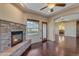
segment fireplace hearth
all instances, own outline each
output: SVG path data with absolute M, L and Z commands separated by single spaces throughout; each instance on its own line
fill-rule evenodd
M 23 31 L 14 31 L 12 32 L 11 33 L 11 45 L 12 47 L 22 42 L 23 40 Z

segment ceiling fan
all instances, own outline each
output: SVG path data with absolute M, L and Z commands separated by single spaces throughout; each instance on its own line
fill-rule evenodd
M 47 6 L 44 7 L 39 10 L 45 10 L 43 9 L 49 8 L 51 13 L 52 11 L 53 13 L 53 7 L 57 6 L 62 7 L 63 7 L 67 4 L 63 3 L 47 3 Z

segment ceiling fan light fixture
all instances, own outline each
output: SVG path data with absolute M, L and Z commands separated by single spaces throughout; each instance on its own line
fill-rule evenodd
M 53 9 L 50 9 L 50 12 L 53 12 Z
M 49 13 L 54 11 L 53 8 L 48 11 Z

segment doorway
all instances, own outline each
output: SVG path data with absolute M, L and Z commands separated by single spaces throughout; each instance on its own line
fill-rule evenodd
M 60 22 L 58 26 L 59 26 L 59 35 L 58 42 L 60 47 L 64 47 L 65 39 L 64 35 L 65 37 L 65 25 L 63 21 L 61 22 Z
M 64 27 L 64 22 L 60 22 L 58 26 L 59 28 L 59 35 L 64 35 L 65 25 Z
M 42 22 L 42 42 L 46 42 L 47 40 L 47 22 Z

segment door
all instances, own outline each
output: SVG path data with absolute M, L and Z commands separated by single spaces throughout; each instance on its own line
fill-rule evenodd
M 47 41 L 47 22 L 42 22 L 42 42 L 43 42 Z

